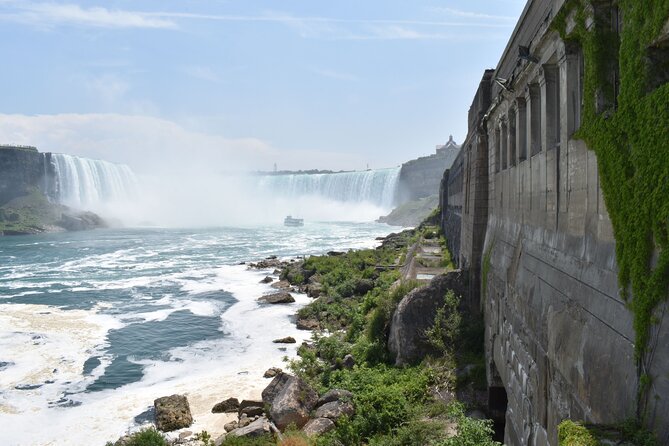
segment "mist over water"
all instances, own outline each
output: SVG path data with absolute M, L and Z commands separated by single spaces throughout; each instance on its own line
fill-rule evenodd
M 126 226 L 197 227 L 224 226 L 254 226 L 280 223 L 287 214 L 309 221 L 341 221 L 358 222 L 373 221 L 391 210 L 396 196 L 399 168 L 329 174 L 263 175 L 218 172 L 210 166 L 200 168 L 190 165 L 183 169 L 135 175 L 128 166 L 65 155 L 54 155 L 60 187 L 58 200 L 72 207 L 93 211 L 112 221 L 117 221 Z

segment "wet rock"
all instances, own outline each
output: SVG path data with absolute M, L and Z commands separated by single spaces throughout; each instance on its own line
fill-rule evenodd
M 273 304 L 291 303 L 295 302 L 295 300 L 290 293 L 286 292 L 279 292 L 260 297 L 258 300 L 262 302 Z
M 335 425 L 333 421 L 327 418 L 315 418 L 317 419 L 312 419 L 303 427 L 302 431 L 310 437 L 318 436 L 328 432 L 335 428 Z
M 283 338 L 273 340 L 273 343 L 292 344 L 297 342 L 296 341 L 293 337 L 288 336 Z
M 225 400 L 216 404 L 212 409 L 212 413 L 226 413 L 237 412 L 239 409 L 239 402 L 237 398 L 229 398 Z
M 267 284 L 272 282 L 275 280 L 272 277 L 268 276 L 267 276 L 261 280 L 260 283 L 261 283 Z
M 161 431 L 167 432 L 191 426 L 193 421 L 192 416 L 187 398 L 183 395 L 172 395 L 159 398 L 154 401 L 156 424 L 157 429 Z
M 317 406 L 321 406 L 324 404 L 335 401 L 346 401 L 350 402 L 353 398 L 353 394 L 349 391 L 341 389 L 332 389 L 327 392 L 322 396 L 318 399 Z
M 334 420 L 336 420 L 344 416 L 352 416 L 354 413 L 354 409 L 352 405 L 348 402 L 342 401 L 336 400 L 338 401 L 332 401 L 324 404 L 317 409 L 315 415 L 316 418 L 328 418 Z

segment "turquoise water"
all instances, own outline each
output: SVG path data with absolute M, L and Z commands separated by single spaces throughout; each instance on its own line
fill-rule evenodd
M 278 346 L 270 341 L 290 334 L 302 340 L 310 335 L 296 330 L 291 316 L 310 299 L 296 294 L 296 304 L 273 306 L 259 304 L 255 299 L 273 289 L 258 280 L 273 271 L 254 271 L 239 263 L 274 255 L 286 258 L 375 245 L 375 238 L 391 232 L 391 227 L 373 223 L 307 223 L 302 229 L 277 226 L 250 228 L 171 229 L 126 229 L 0 238 L 0 419 L 4 444 L 103 444 L 131 428 L 157 397 L 175 393 L 188 393 L 197 419 L 207 425 L 211 403 L 224 396 L 253 397 L 263 386 L 262 371 L 271 366 L 282 366 L 282 356 L 294 354 L 295 346 Z

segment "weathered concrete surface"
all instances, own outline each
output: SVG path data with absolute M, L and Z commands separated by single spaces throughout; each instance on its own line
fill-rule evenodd
M 473 283 L 481 282 L 480 304 L 486 321 L 485 343 L 491 406 L 506 413 L 505 443 L 509 445 L 557 445 L 557 425 L 566 418 L 598 424 L 615 423 L 636 415 L 638 376 L 634 354 L 634 333 L 631 314 L 619 292 L 613 231 L 599 184 L 598 164 L 595 154 L 573 136 L 580 124 L 582 66 L 580 49 L 562 41 L 549 25 L 564 2 L 529 2 L 494 74 L 484 77 L 469 115 L 469 132 L 460 155 L 442 185 L 442 225 L 453 248 L 457 262 Z M 647 371 L 653 381 L 647 401 L 647 427 L 655 431 L 661 444 L 669 444 L 669 342 L 669 315 L 659 310 L 660 323 L 655 328 L 654 356 Z M 518 58 L 518 45 L 528 46 L 534 61 Z M 595 8 L 611 8 L 610 2 L 598 2 Z M 478 303 L 475 295 L 471 296 L 473 305 Z

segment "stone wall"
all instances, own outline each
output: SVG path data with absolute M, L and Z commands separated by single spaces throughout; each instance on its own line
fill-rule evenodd
M 635 357 L 632 316 L 619 292 L 614 235 L 600 186 L 596 154 L 573 136 L 580 125 L 583 66 L 581 49 L 562 41 L 550 26 L 563 1 L 529 1 L 496 70 L 482 80 L 469 116 L 469 132 L 455 166 L 448 174 L 442 195 L 442 224 L 447 236 L 460 244 L 454 250 L 459 265 L 468 272 L 474 290 L 480 282 L 480 296 L 469 296 L 472 304 L 483 309 L 486 327 L 485 340 L 491 406 L 501 402 L 506 413 L 505 444 L 510 445 L 557 445 L 557 425 L 566 418 L 594 423 L 616 423 L 637 415 L 638 373 Z M 669 343 L 658 341 L 648 374 L 653 379 L 648 402 L 647 426 L 655 431 L 662 444 L 669 444 Z M 669 317 L 663 311 L 656 339 L 669 333 Z M 518 45 L 529 47 L 530 58 L 518 58 Z
M 30 189 L 37 188 L 45 192 L 54 187 L 50 184 L 54 181 L 53 169 L 50 159 L 50 154 L 41 154 L 34 148 L 0 146 L 0 206 L 13 199 L 27 194 Z

